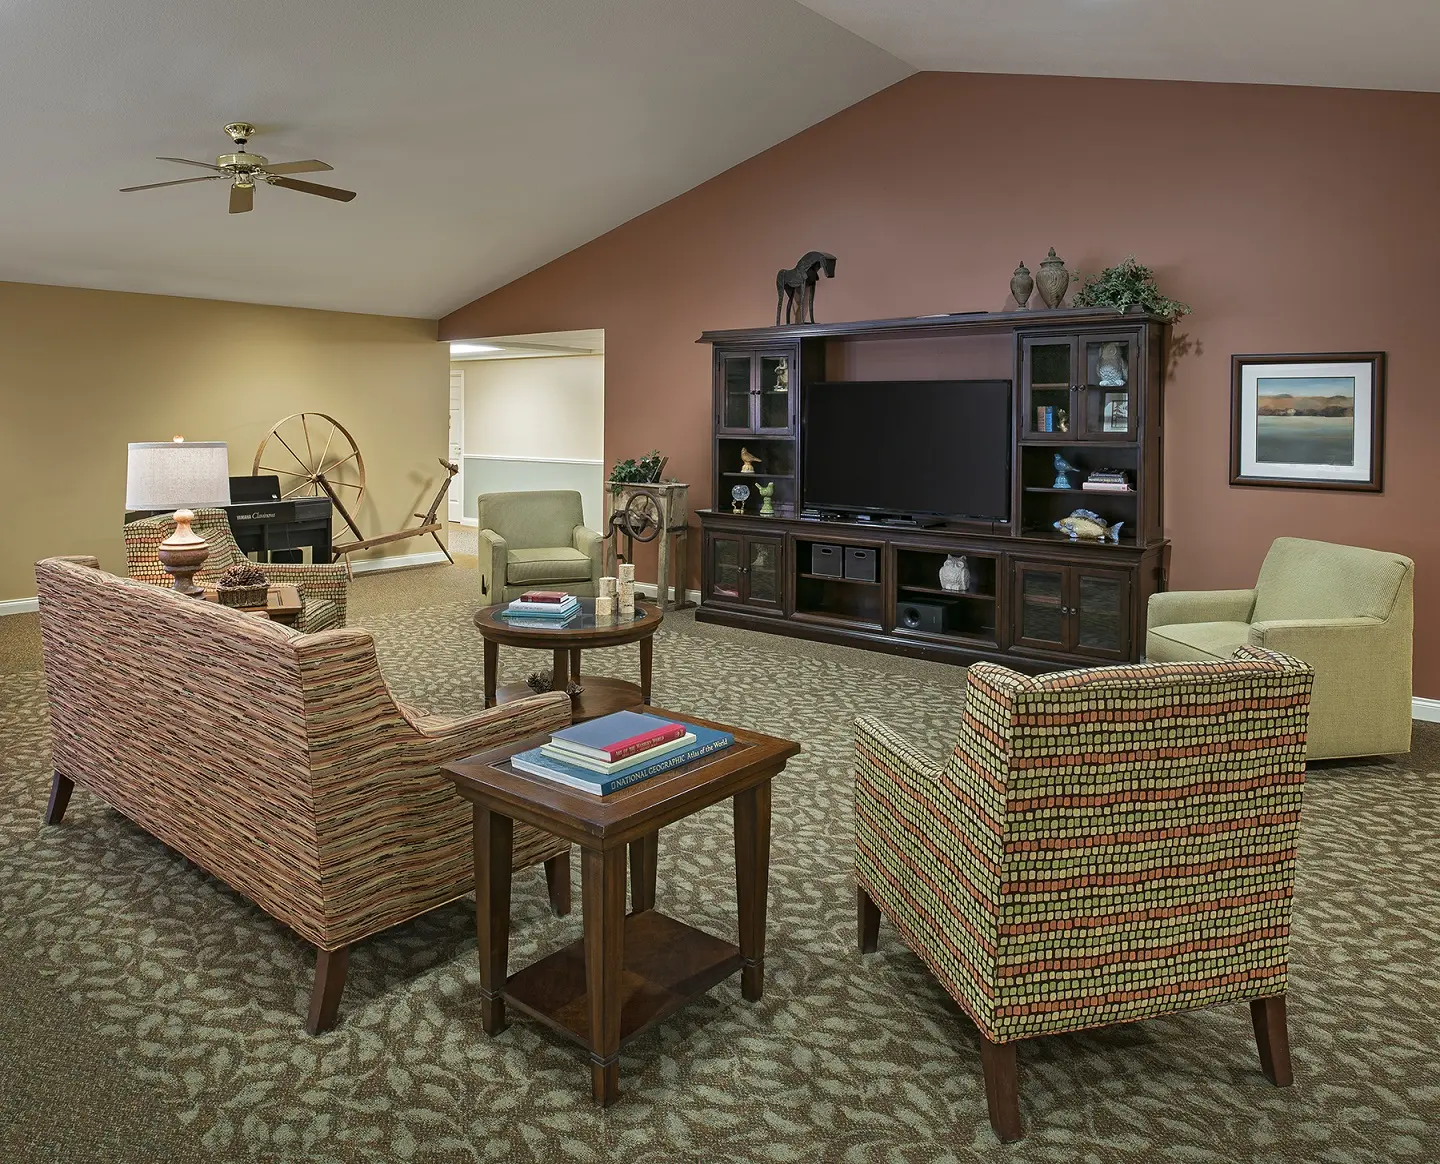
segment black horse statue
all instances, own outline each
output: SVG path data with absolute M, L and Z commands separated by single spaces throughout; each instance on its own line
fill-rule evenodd
M 814 305 L 815 291 L 821 271 L 829 278 L 835 277 L 836 257 L 826 253 L 813 251 L 805 254 L 792 269 L 778 271 L 776 279 L 777 297 L 776 326 L 781 324 L 782 308 L 785 322 L 803 323 L 807 322 L 814 323 Z

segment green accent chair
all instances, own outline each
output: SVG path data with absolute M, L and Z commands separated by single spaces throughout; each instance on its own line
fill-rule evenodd
M 1292 1083 L 1286 1020 L 1289 938 L 1305 768 L 1305 737 L 1312 673 L 1308 664 L 1271 652 L 1242 646 L 1231 661 L 1106 667 L 1029 677 L 983 661 L 969 667 L 960 730 L 949 756 L 928 757 L 874 718 L 857 719 L 854 815 L 858 942 L 862 954 L 877 950 L 882 914 L 979 1030 L 979 1053 L 992 1127 L 1003 1141 L 1022 1135 L 1016 1049 L 1032 1038 L 1163 1016 L 1213 1005 L 1249 1002 L 1262 1072 L 1278 1087 Z M 869 989 L 893 990 L 895 977 L 875 971 Z
M 603 563 L 603 541 L 600 534 L 584 526 L 580 492 L 558 490 L 480 494 L 477 507 L 479 564 L 482 596 L 488 605 L 509 602 L 530 589 L 561 589 L 580 597 L 595 597 Z
M 1274 540 L 1253 589 L 1156 593 L 1148 606 L 1147 659 L 1152 662 L 1200 661 L 1227 658 L 1244 643 L 1305 659 L 1316 671 L 1310 723 L 1308 759 L 1315 760 L 1409 752 L 1411 745 L 1412 709 L 1413 561 L 1395 553 L 1289 537 Z

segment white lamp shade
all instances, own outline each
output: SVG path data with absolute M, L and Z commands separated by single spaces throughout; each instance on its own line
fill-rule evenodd
M 224 442 L 187 442 L 173 441 L 132 443 L 128 447 L 126 506 L 127 510 L 160 510 L 230 504 L 228 445 Z

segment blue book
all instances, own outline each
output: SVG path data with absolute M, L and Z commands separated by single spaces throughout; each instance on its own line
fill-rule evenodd
M 604 778 L 589 769 L 559 761 L 535 748 L 513 756 L 510 762 L 517 770 L 538 776 L 593 794 L 606 795 L 689 763 L 712 753 L 728 748 L 734 741 L 733 734 L 686 723 L 686 729 L 697 736 L 695 744 L 683 750 L 670 752 L 657 759 L 640 762 Z
M 579 602 L 573 599 L 567 603 L 555 604 L 513 602 L 506 608 L 506 614 L 524 614 L 528 616 L 549 617 L 566 617 L 577 612 L 580 608 Z
M 604 762 L 625 759 L 625 749 L 633 749 L 632 754 L 637 754 L 649 746 L 686 734 L 685 725 L 653 714 L 627 710 L 609 714 L 586 722 L 569 726 L 551 733 L 552 742 Z

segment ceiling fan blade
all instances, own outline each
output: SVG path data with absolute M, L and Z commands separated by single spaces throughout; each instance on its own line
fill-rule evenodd
M 316 159 L 273 164 L 268 163 L 263 167 L 264 171 L 271 174 L 283 175 L 313 172 L 328 171 L 334 169 L 330 165 Z
M 187 159 L 172 157 L 157 157 L 157 160 L 163 160 L 219 171 L 220 168 L 211 163 L 195 161 Z
M 221 174 L 215 174 L 202 177 L 162 182 L 149 184 L 126 188 L 122 188 L 120 192 L 130 192 L 191 183 L 217 180 L 225 176 Z
M 270 184 L 294 190 L 305 193 L 317 195 L 344 202 L 352 201 L 356 196 L 355 192 L 318 184 L 282 177 L 270 178 Z
M 231 188 L 229 203 L 229 213 L 234 214 L 248 212 L 253 209 L 254 185 L 243 185 L 236 183 Z

